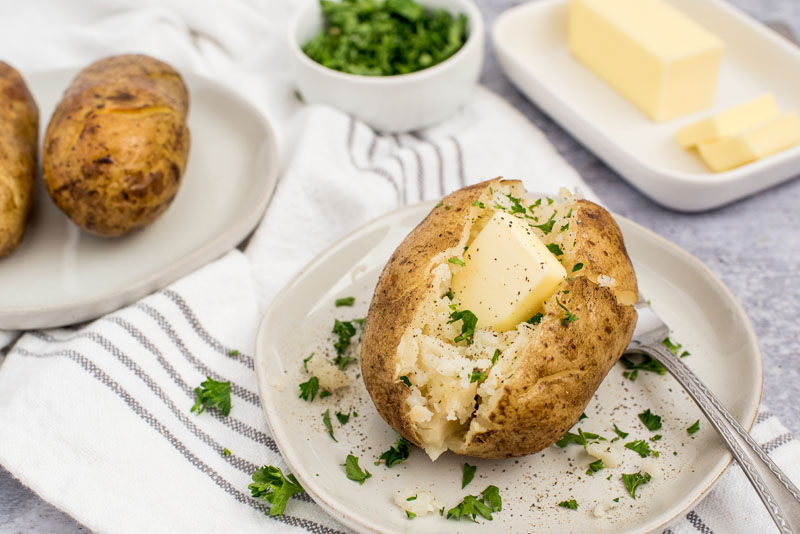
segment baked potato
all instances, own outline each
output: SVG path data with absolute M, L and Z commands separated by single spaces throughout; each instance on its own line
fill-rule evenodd
M 0 60 L 0 162 L 0 258 L 5 257 L 15 250 L 24 237 L 27 217 L 32 207 L 37 166 L 38 124 L 38 108 L 22 76 L 13 67 Z
M 80 72 L 68 88 L 52 116 L 45 135 L 43 166 L 45 184 L 56 205 L 84 230 L 98 236 L 116 237 L 150 224 L 165 212 L 177 194 L 188 158 L 190 137 L 187 121 L 189 102 L 188 91 L 179 73 L 165 63 L 144 55 L 120 55 L 99 60 Z
M 566 190 L 556 199 L 526 200 L 526 192 L 521 182 L 495 179 L 458 190 L 443 199 L 398 247 L 382 271 L 370 305 L 363 336 L 361 362 L 363 381 L 379 413 L 399 434 L 425 450 L 433 460 L 446 450 L 469 456 L 499 458 L 532 454 L 554 443 L 578 420 L 597 388 L 629 343 L 638 316 L 633 306 L 638 294 L 636 277 L 618 225 L 607 211 L 593 202 L 573 198 Z M 464 339 L 465 324 L 453 319 L 460 303 L 452 282 L 472 260 L 472 243 L 497 213 L 515 217 L 541 240 L 562 265 L 564 274 L 531 318 L 507 329 L 483 328 L 479 320 L 470 339 Z

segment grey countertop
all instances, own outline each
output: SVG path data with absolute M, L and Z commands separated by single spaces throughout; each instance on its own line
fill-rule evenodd
M 630 186 L 515 89 L 502 73 L 489 44 L 481 82 L 506 98 L 544 132 L 562 155 L 570 162 L 611 209 L 653 230 L 684 248 L 699 258 L 725 282 L 747 311 L 760 340 L 765 367 L 763 401 L 794 434 L 800 432 L 800 410 L 794 400 L 800 396 L 800 367 L 796 362 L 800 352 L 800 201 L 800 180 L 795 179 L 752 197 L 714 211 L 698 214 L 682 214 L 659 207 Z M 6 471 L 0 468 L 0 534 L 38 532 L 87 532 L 86 528 L 39 498 L 18 482 Z M 800 3 L 796 0 L 731 0 L 734 4 L 765 23 L 781 22 L 791 28 L 795 35 L 800 35 Z M 478 0 L 489 29 L 499 12 L 521 2 L 509 0 Z

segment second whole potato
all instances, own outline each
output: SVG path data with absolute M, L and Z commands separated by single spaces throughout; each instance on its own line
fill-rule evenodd
M 64 94 L 51 119 L 45 136 L 43 169 L 46 188 L 56 204 L 82 229 L 99 236 L 116 237 L 150 224 L 165 212 L 177 194 L 188 159 L 190 136 L 186 120 L 189 106 L 189 94 L 181 76 L 168 64 L 144 55 L 120 55 L 99 60 L 80 72 Z

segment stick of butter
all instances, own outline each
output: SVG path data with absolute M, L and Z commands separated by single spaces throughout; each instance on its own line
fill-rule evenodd
M 755 126 L 777 118 L 781 114 L 773 94 L 766 94 L 724 111 L 683 128 L 676 133 L 677 142 L 684 148 L 692 148 L 700 143 L 713 141 L 736 135 Z
M 743 165 L 779 152 L 800 143 L 800 122 L 797 111 L 792 111 L 772 120 L 752 128 L 735 136 L 706 143 L 698 143 L 698 150 L 702 158 L 712 171 L 719 172 Z
M 566 277 L 566 270 L 523 220 L 502 212 L 497 212 L 475 238 L 464 255 L 465 267 L 458 267 L 452 278 L 451 288 L 454 294 L 461 302 L 461 309 L 469 310 L 477 316 L 477 328 L 490 328 L 500 332 L 515 328 L 519 323 L 529 320 Z
M 657 123 L 662 122 L 710 107 L 713 101 L 724 45 L 722 41 L 689 18 L 661 0 L 571 0 L 569 12 L 569 46 L 571 53 Z

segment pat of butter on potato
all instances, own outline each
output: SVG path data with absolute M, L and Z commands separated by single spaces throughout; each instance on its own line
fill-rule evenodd
M 655 122 L 662 122 L 710 107 L 714 98 L 724 46 L 723 42 L 685 15 L 661 0 L 571 0 L 569 8 L 568 34 L 570 52 Z
M 497 211 L 476 237 L 464 255 L 465 267 L 457 267 L 452 279 L 452 291 L 461 302 L 461 309 L 470 310 L 478 319 L 477 328 L 490 328 L 499 332 L 513 329 L 520 323 L 529 320 L 566 277 L 566 270 L 534 232 L 522 219 Z

